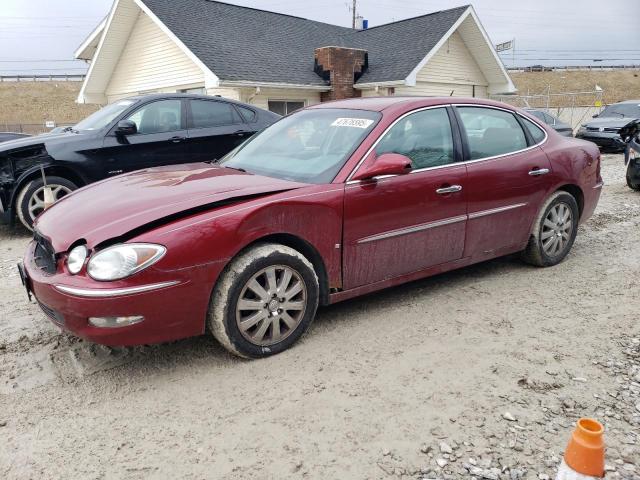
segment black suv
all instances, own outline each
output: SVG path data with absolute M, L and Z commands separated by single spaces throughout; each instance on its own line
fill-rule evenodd
M 223 98 L 188 94 L 153 94 L 122 99 L 108 105 L 62 133 L 27 138 L 0 143 L 0 215 L 4 223 L 12 222 L 15 216 L 30 230 L 34 219 L 45 207 L 43 174 L 55 200 L 84 185 L 122 173 L 154 166 L 205 161 L 220 158 L 253 134 L 278 120 L 280 115 L 248 105 Z

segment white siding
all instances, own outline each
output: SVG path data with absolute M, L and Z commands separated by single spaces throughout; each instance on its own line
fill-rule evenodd
M 205 81 L 203 72 L 144 12 L 140 12 L 107 87 L 106 94 L 109 100 L 129 94 L 141 92 L 163 91 L 187 88 L 194 85 L 203 86 Z
M 476 61 L 469 51 L 460 34 L 456 30 L 418 73 L 416 78 L 418 82 L 430 82 L 452 84 L 477 85 L 488 86 L 488 82 L 478 65 Z
M 450 37 L 431 58 L 417 74 L 415 86 L 401 86 L 395 87 L 395 95 L 435 96 L 458 96 L 486 98 L 489 84 L 481 69 L 466 45 L 461 35 L 456 31 Z M 388 96 L 388 88 L 380 87 L 378 92 L 373 89 L 362 90 L 362 97 L 381 96 Z

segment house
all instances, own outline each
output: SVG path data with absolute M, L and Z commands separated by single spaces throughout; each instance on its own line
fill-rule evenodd
M 304 106 L 331 99 L 388 95 L 486 96 L 514 92 L 515 88 L 472 6 L 464 6 L 361 30 L 356 30 L 292 16 L 208 0 L 115 0 L 109 15 L 77 49 L 75 56 L 91 63 L 77 102 L 103 104 L 134 94 L 157 92 L 195 92 L 228 97 L 284 114 Z

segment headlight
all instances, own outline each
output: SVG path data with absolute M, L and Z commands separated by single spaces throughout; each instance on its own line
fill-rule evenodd
M 77 246 L 71 250 L 67 258 L 67 267 L 71 274 L 77 274 L 82 268 L 87 257 L 88 251 L 85 245 Z
M 103 281 L 111 281 L 121 279 L 129 276 L 146 268 L 156 262 L 163 256 L 166 251 L 165 247 L 160 245 L 139 243 L 137 244 L 122 244 L 113 246 L 106 249 L 93 256 L 89 261 L 87 270 L 90 277 L 96 280 Z

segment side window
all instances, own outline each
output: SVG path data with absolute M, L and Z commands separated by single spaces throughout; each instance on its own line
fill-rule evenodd
M 451 125 L 445 108 L 438 108 L 416 112 L 405 117 L 393 126 L 384 136 L 375 148 L 378 155 L 385 153 L 398 153 L 410 157 L 414 169 L 426 168 L 448 164 L 454 162 L 454 152 Z
M 527 148 L 527 141 L 523 130 L 514 115 L 508 112 L 500 110 L 480 107 L 456 107 L 462 121 L 467 138 L 471 160 L 479 159 L 501 155 Z
M 243 118 L 245 122 L 250 123 L 256 120 L 257 115 L 256 112 L 248 108 L 236 105 L 237 108 Z
M 176 131 L 182 129 L 181 100 L 161 100 L 145 105 L 126 118 L 135 122 L 139 134 L 150 134 Z
M 539 143 L 543 141 L 545 137 L 545 132 L 539 127 L 529 120 L 523 117 L 521 117 L 527 129 L 531 135 L 533 139 L 535 144 Z
M 214 127 L 241 123 L 239 116 L 231 104 L 219 101 L 197 100 L 189 100 L 191 109 L 191 117 L 190 128 L 201 128 Z
M 554 117 L 550 115 L 545 113 L 544 115 L 545 119 L 545 123 L 546 123 L 549 125 L 555 125 L 556 121 Z

